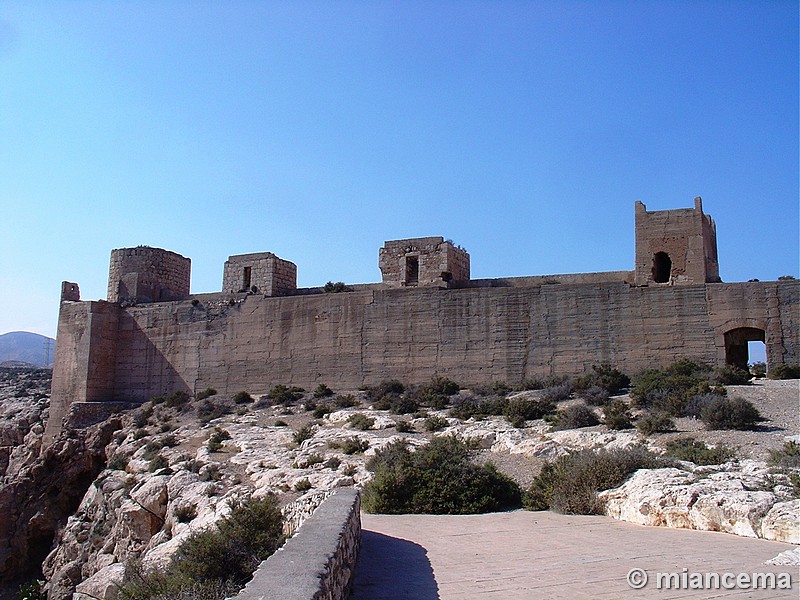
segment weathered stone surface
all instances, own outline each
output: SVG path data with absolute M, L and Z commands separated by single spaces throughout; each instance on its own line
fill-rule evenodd
M 115 600 L 118 595 L 118 588 L 124 577 L 125 567 L 122 563 L 115 563 L 102 568 L 93 575 L 77 585 L 72 600 Z
M 606 514 L 618 519 L 645 525 L 663 526 L 725 532 L 748 537 L 759 537 L 796 543 L 797 535 L 796 523 L 800 517 L 800 501 L 781 502 L 783 493 L 780 488 L 769 483 L 769 473 L 765 464 L 744 460 L 740 468 L 734 463 L 716 467 L 717 472 L 712 472 L 710 468 L 700 469 L 693 473 L 673 468 L 639 470 L 620 487 L 602 492 L 598 495 L 604 503 Z M 793 519 L 796 527 L 790 526 Z
M 800 544 L 800 499 L 790 501 L 775 503 L 761 522 L 761 537 L 769 540 L 782 541 L 795 544 Z

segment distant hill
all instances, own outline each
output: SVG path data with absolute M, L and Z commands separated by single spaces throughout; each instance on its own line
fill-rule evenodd
M 12 332 L 0 335 L 0 364 L 9 361 L 24 362 L 39 367 L 51 367 L 54 355 L 55 340 L 38 334 L 27 332 Z

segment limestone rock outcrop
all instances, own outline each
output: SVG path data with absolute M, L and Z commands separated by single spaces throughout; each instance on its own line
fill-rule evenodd
M 747 460 L 737 464 L 699 468 L 692 472 L 674 468 L 639 470 L 620 487 L 602 492 L 599 496 L 605 506 L 605 514 L 618 519 L 644 525 L 672 527 L 724 532 L 749 537 L 762 538 L 800 544 L 800 501 L 789 499 L 788 488 L 774 482 L 765 464 Z

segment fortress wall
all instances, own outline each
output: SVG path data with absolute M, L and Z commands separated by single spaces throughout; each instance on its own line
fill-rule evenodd
M 62 419 L 67 415 L 71 402 L 88 402 L 108 400 L 114 397 L 114 386 L 117 324 L 119 311 L 118 305 L 105 302 L 69 302 L 62 302 L 60 307 L 51 391 L 51 406 L 45 434 L 46 439 L 51 440 L 59 432 Z
M 559 274 L 500 278 L 482 279 L 476 279 L 465 281 L 454 281 L 451 287 L 457 289 L 483 287 L 526 287 L 542 285 L 563 284 L 618 283 L 622 282 L 633 284 L 634 280 L 634 271 L 612 271 L 605 272 L 574 274 Z
M 120 309 L 113 398 L 120 400 L 143 400 L 178 389 L 197 390 L 212 386 L 221 392 L 265 393 L 278 382 L 310 388 L 322 381 L 335 389 L 348 389 L 394 377 L 408 383 L 424 382 L 434 375 L 447 376 L 463 384 L 499 380 L 514 384 L 534 376 L 581 373 L 595 363 L 607 362 L 631 373 L 687 356 L 717 364 L 724 363 L 724 335 L 726 328 L 746 323 L 766 329 L 769 352 L 781 352 L 773 360 L 797 362 L 797 301 L 800 282 L 719 284 L 635 288 L 623 283 L 450 290 L 397 289 L 275 298 L 251 295 L 233 303 L 219 302 L 194 306 L 191 302 L 153 304 Z

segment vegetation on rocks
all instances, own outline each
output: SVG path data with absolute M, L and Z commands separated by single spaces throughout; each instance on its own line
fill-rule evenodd
M 660 460 L 643 447 L 636 447 L 628 450 L 585 450 L 566 455 L 544 465 L 541 471 L 523 497 L 524 507 L 530 510 L 545 510 L 549 509 L 566 514 L 602 514 L 602 506 L 597 497 L 597 492 L 621 485 L 630 474 L 641 468 L 656 468 Z
M 403 442 L 395 442 L 380 451 L 368 463 L 368 468 L 374 472 L 374 479 L 364 488 L 363 505 L 367 512 L 390 514 L 424 513 L 435 514 L 470 514 L 502 510 L 519 506 L 520 500 L 520 490 L 516 483 L 496 470 L 491 464 L 477 465 L 470 461 L 472 452 L 466 444 L 451 436 L 435 438 L 427 445 L 412 452 Z
M 679 460 L 688 461 L 700 465 L 712 465 L 721 464 L 735 457 L 735 451 L 723 445 L 719 445 L 713 448 L 708 447 L 704 442 L 695 439 L 691 437 L 686 437 L 668 443 L 666 447 L 667 454 Z
M 245 584 L 259 564 L 278 549 L 283 542 L 283 519 L 274 496 L 268 496 L 261 499 L 250 499 L 232 504 L 230 514 L 218 523 L 215 528 L 198 532 L 186 540 L 180 547 L 165 570 L 147 572 L 137 563 L 132 563 L 126 571 L 125 578 L 117 596 L 122 600 L 150 600 L 166 598 L 196 598 L 221 599 Z

